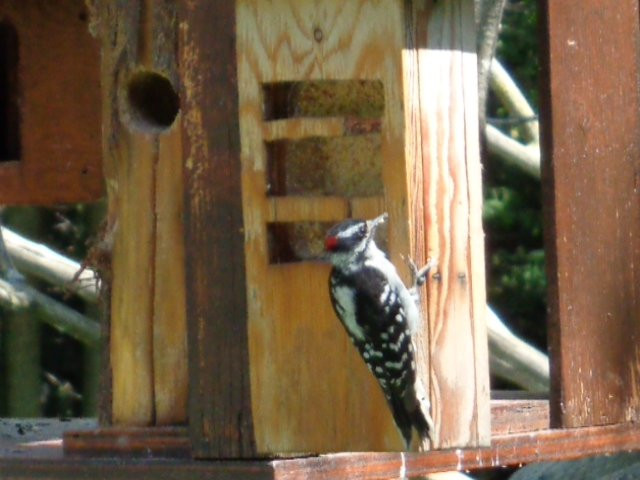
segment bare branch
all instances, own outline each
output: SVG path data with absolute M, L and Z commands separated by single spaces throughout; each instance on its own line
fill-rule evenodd
M 43 321 L 59 331 L 68 335 L 89 346 L 98 346 L 101 337 L 100 326 L 98 322 L 94 321 L 61 303 L 54 300 L 21 280 L 10 281 L 0 278 L 0 304 L 13 310 L 29 308 Z
M 499 61 L 494 58 L 491 63 L 490 80 L 490 87 L 507 110 L 511 116 L 523 118 L 530 118 L 537 115 L 512 78 Z M 523 123 L 522 128 L 526 136 L 526 141 L 534 143 L 539 143 L 539 125 L 537 121 L 529 121 Z
M 487 307 L 487 324 L 489 335 L 490 359 L 491 373 L 501 378 L 506 379 L 532 392 L 548 392 L 550 379 L 548 358 L 546 355 L 514 335 L 490 307 Z
M 55 286 L 65 288 L 74 293 L 87 302 L 96 302 L 98 298 L 99 286 L 95 272 L 85 269 L 75 278 L 82 268 L 80 264 L 58 253 L 46 246 L 27 239 L 5 227 L 0 227 L 5 240 L 6 248 L 16 268 L 22 273 L 45 281 Z
M 538 144 L 533 144 L 529 146 L 524 145 L 501 132 L 501 131 L 491 125 L 487 125 L 485 129 L 485 133 L 487 141 L 487 147 L 489 152 L 496 155 L 519 168 L 536 179 L 540 180 L 540 152 Z
M 83 343 L 92 346 L 98 346 L 101 336 L 99 324 L 61 303 L 54 300 L 27 284 L 21 274 L 17 272 L 5 246 L 4 237 L 6 230 L 0 226 L 0 305 L 15 311 L 30 308 L 43 321 L 58 330 L 69 335 Z

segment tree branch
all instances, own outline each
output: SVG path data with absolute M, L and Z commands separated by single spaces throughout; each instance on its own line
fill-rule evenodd
M 494 154 L 509 163 L 515 166 L 540 181 L 540 156 L 539 145 L 535 144 L 529 145 L 524 145 L 503 133 L 498 129 L 491 125 L 487 124 L 485 130 L 485 134 L 487 141 L 487 148 L 490 153 Z
M 549 392 L 550 378 L 548 356 L 514 335 L 488 305 L 487 310 L 487 323 L 489 340 L 491 372 L 499 377 L 510 381 L 531 392 Z
M 511 116 L 522 118 L 531 118 L 537 116 L 533 109 L 512 78 L 499 61 L 494 58 L 491 63 L 490 78 L 490 86 L 493 91 Z M 536 121 L 523 122 L 522 128 L 528 143 L 539 143 L 539 123 Z
M 45 281 L 53 285 L 67 289 L 74 293 L 87 302 L 96 302 L 99 294 L 99 284 L 96 280 L 95 272 L 85 268 L 80 274 L 81 267 L 79 263 L 68 258 L 43 245 L 27 239 L 5 227 L 0 227 L 5 240 L 6 249 L 16 268 L 22 273 Z
M 27 284 L 22 276 L 15 268 L 5 246 L 3 233 L 6 229 L 0 228 L 0 304 L 12 310 L 33 309 L 40 319 L 54 328 L 68 335 L 89 346 L 98 346 L 101 335 L 99 324 L 61 303 L 54 300 Z

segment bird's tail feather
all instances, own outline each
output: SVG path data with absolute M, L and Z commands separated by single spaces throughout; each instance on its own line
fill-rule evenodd
M 410 417 L 413 425 L 418 433 L 420 443 L 419 448 L 421 451 L 428 450 L 435 440 L 435 431 L 433 421 L 430 414 L 430 404 L 429 399 L 420 380 L 416 380 L 414 387 L 414 405 L 410 412 Z
M 395 423 L 398 428 L 399 429 L 404 441 L 406 449 L 409 450 L 411 445 L 412 435 L 412 420 L 401 398 L 392 395 L 389 399 L 389 403 Z

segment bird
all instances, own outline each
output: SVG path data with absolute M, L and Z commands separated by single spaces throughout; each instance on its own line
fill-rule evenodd
M 347 219 L 329 229 L 325 237 L 324 245 L 325 255 L 332 266 L 329 277 L 329 294 L 334 311 L 368 368 L 378 381 L 407 450 L 411 448 L 414 428 L 422 446 L 433 440 L 433 422 L 431 418 L 429 401 L 422 385 L 416 374 L 416 362 L 414 336 L 420 324 L 419 291 L 434 263 L 430 262 L 419 270 L 411 260 L 410 265 L 415 280 L 411 288 L 406 287 L 393 264 L 377 246 L 374 238 L 376 229 L 389 218 L 385 213 L 371 220 Z

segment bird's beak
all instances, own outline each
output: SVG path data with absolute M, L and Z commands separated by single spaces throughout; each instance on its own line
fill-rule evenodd
M 384 223 L 388 220 L 388 213 L 385 212 L 379 216 L 371 220 L 367 221 L 367 225 L 369 234 L 370 237 L 374 235 L 375 233 L 376 228 L 380 225 Z

